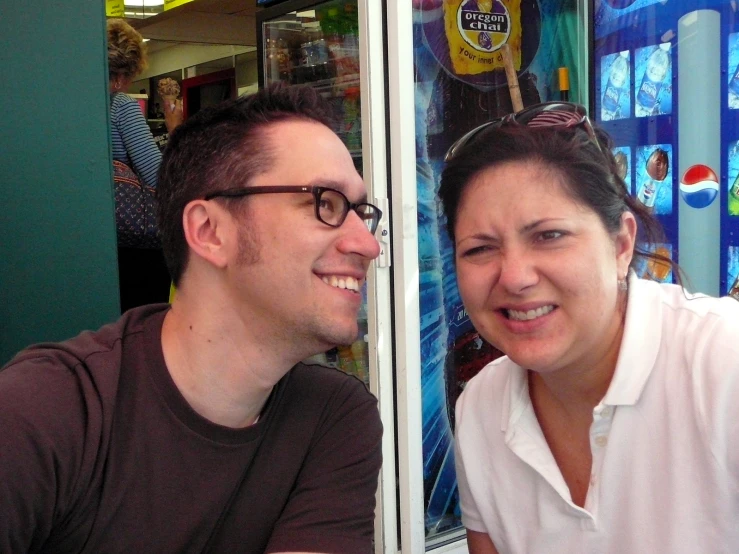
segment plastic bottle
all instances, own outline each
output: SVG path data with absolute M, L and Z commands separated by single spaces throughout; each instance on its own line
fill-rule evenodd
M 649 56 L 645 72 L 638 92 L 636 98 L 635 112 L 637 116 L 647 116 L 652 114 L 657 104 L 660 93 L 666 76 L 670 66 L 670 57 L 668 52 L 670 47 L 670 43 L 663 43 Z
M 347 149 L 351 152 L 361 151 L 361 143 L 362 137 L 360 107 L 360 91 L 359 87 L 347 87 L 345 91 L 344 108 L 344 138 Z
M 270 38 L 266 39 L 265 79 L 267 83 L 275 82 L 278 78 L 279 74 L 279 65 L 277 47 L 276 39 Z
M 730 80 L 728 85 L 729 95 L 729 107 L 733 109 L 739 108 L 739 63 L 737 66 L 731 80 Z
M 347 373 L 354 375 L 356 374 L 356 368 L 351 350 L 351 346 L 347 345 L 337 347 L 339 364 L 339 369 Z
M 739 275 L 737 275 L 737 277 L 734 281 L 732 285 L 729 289 L 727 294 L 732 297 L 738 300 L 739 300 Z
M 266 58 L 265 63 L 266 79 L 267 83 L 279 81 L 290 81 L 290 75 L 289 52 L 285 39 L 279 38 L 268 38 L 266 42 Z
M 609 71 L 609 79 L 603 94 L 602 105 L 602 119 L 606 121 L 617 118 L 620 110 L 621 96 L 626 88 L 629 81 L 630 71 L 630 66 L 627 58 L 628 52 L 621 52 L 616 58 L 612 64 Z
M 739 215 L 739 174 L 738 174 L 729 190 L 728 201 L 728 210 L 730 215 Z
M 357 8 L 356 3 L 348 2 L 344 6 L 343 23 L 342 28 L 343 32 L 342 41 L 342 69 L 347 76 L 354 75 L 358 75 L 360 70 L 359 65 L 359 26 Z
M 647 179 L 642 186 L 637 196 L 638 200 L 649 210 L 653 212 L 660 182 L 652 179 Z
M 325 41 L 329 52 L 329 57 L 335 68 L 335 74 L 337 78 L 341 78 L 345 73 L 343 66 L 342 32 L 343 32 L 341 21 L 339 17 L 339 8 L 335 6 L 329 6 L 326 11 L 321 23 Z
M 355 366 L 356 375 L 366 383 L 369 384 L 369 373 L 367 353 L 367 343 L 361 338 L 352 344 L 350 348 Z

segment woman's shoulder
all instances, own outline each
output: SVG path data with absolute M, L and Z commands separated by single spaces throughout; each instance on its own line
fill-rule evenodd
M 132 104 L 136 105 L 138 103 L 132 98 L 125 93 L 118 92 L 111 94 L 111 105 L 117 105 Z
M 659 304 L 661 335 L 661 348 L 667 352 L 680 353 L 680 359 L 687 360 L 694 373 L 700 369 L 712 371 L 712 367 L 723 374 L 731 367 L 739 368 L 739 342 L 736 338 L 739 327 L 739 302 L 731 297 L 714 297 L 698 293 L 694 295 L 679 285 L 646 283 L 653 290 Z
M 139 104 L 133 99 L 125 93 L 115 93 L 111 95 L 111 111 L 113 114 L 118 113 L 125 113 L 130 111 L 134 111 L 137 113 L 142 113 Z
M 489 363 L 466 384 L 459 398 L 457 405 L 459 410 L 464 408 L 465 404 L 474 406 L 485 405 L 498 405 L 502 400 L 511 380 L 518 381 L 520 376 L 525 372 L 507 357 L 503 356 Z
M 681 286 L 672 284 L 659 284 L 646 282 L 645 286 L 654 287 L 655 295 L 662 308 L 661 312 L 663 327 L 668 327 L 674 333 L 679 334 L 683 333 L 716 332 L 723 330 L 735 333 L 739 328 L 739 301 L 729 297 L 714 297 L 699 293 L 692 293 Z

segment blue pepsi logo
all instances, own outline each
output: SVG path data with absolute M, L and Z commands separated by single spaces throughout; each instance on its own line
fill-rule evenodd
M 705 208 L 712 204 L 718 195 L 719 188 L 717 175 L 710 167 L 700 164 L 696 164 L 687 169 L 680 182 L 680 192 L 682 197 L 688 205 L 693 208 L 700 209 Z

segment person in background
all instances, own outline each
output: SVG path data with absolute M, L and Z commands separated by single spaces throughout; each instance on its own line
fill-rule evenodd
M 204 109 L 177 128 L 165 152 L 159 179 L 159 221 L 167 263 L 179 291 L 172 303 L 139 307 L 126 312 L 117 322 L 62 343 L 37 345 L 18 354 L 0 373 L 0 552 L 271 552 L 372 553 L 375 491 L 381 463 L 382 428 L 376 400 L 361 381 L 336 369 L 303 365 L 300 360 L 356 339 L 362 286 L 370 263 L 380 252 L 374 234 L 382 212 L 367 202 L 367 190 L 345 146 L 330 128 L 330 108 L 313 89 L 278 86 Z
M 621 554 L 626 552 L 723 553 L 739 552 L 739 354 L 739 302 L 688 293 L 682 286 L 638 278 L 633 268 L 644 267 L 654 275 L 667 263 L 679 279 L 679 267 L 645 247 L 660 242 L 660 226 L 629 193 L 618 173 L 609 136 L 591 125 L 582 107 L 567 103 L 538 104 L 469 132 L 449 149 L 439 192 L 455 251 L 456 271 L 462 301 L 477 331 L 507 355 L 491 363 L 469 382 L 456 405 L 456 461 L 462 512 L 471 554 L 512 553 L 582 553 Z
M 147 66 L 147 56 L 146 45 L 141 34 L 122 19 L 108 19 L 107 24 L 107 38 L 110 96 L 110 110 L 112 153 L 113 159 L 124 163 L 133 169 L 145 186 L 157 189 L 157 176 L 162 157 L 139 104 L 125 93 Z M 120 295 L 122 311 L 145 304 L 167 300 L 170 279 L 161 249 L 118 247 Z M 182 102 L 177 102 L 165 110 L 164 116 L 168 132 L 172 132 L 182 121 Z

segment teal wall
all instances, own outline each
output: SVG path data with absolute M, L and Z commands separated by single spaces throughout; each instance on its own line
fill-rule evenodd
M 115 319 L 119 311 L 117 266 L 109 136 L 104 0 L 3 0 L 0 10 L 0 208 L 0 365 L 29 343 L 63 339 Z

